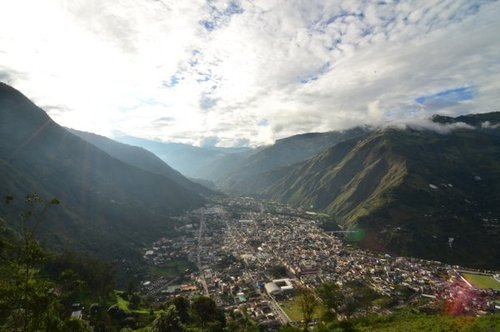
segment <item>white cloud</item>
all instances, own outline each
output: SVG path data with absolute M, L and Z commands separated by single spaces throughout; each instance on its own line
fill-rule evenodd
M 443 124 L 434 122 L 428 118 L 414 118 L 410 119 L 406 119 L 405 121 L 393 121 L 386 126 L 399 129 L 406 129 L 408 128 L 421 131 L 426 130 L 433 131 L 440 134 L 448 134 L 453 131 L 462 129 L 473 130 L 474 127 L 463 122 L 447 123 Z
M 67 1 L 7 0 L 0 3 L 0 75 L 41 105 L 62 125 L 109 135 L 114 131 L 146 137 L 200 144 L 235 145 L 247 138 L 251 144 L 258 144 L 301 132 L 340 129 L 364 123 L 379 125 L 393 121 L 408 121 L 435 112 L 451 115 L 475 112 L 496 111 L 500 101 L 500 42 L 497 37 L 500 26 L 500 3 L 487 1 L 439 0 L 422 2 L 406 1 L 395 2 L 298 0 L 285 2 L 268 0 L 239 1 L 109 0 L 79 0 Z M 478 91 L 474 98 L 433 108 L 415 102 L 415 98 L 469 85 Z M 258 125 L 266 118 L 266 126 Z
M 500 123 L 493 124 L 489 121 L 484 121 L 486 122 L 481 123 L 481 127 L 483 128 L 490 129 L 495 129 L 500 128 Z

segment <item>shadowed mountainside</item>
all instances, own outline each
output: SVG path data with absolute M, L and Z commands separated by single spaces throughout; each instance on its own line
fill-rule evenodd
M 16 218 L 24 196 L 33 192 L 47 198 L 56 197 L 61 201 L 61 205 L 50 209 L 44 218 L 40 231 L 41 238 L 51 247 L 67 246 L 92 253 L 105 258 L 114 258 L 137 254 L 133 248 L 172 229 L 171 215 L 202 205 L 205 200 L 197 194 L 184 188 L 165 176 L 145 171 L 116 159 L 61 127 L 50 119 L 45 112 L 36 106 L 18 91 L 4 84 L 0 84 L 0 175 L 0 195 L 11 195 L 17 198 L 13 206 L 0 205 L 0 212 L 13 222 Z
M 87 132 L 80 131 L 73 129 L 67 129 L 72 133 L 78 136 L 88 142 L 94 145 L 114 158 L 148 172 L 164 176 L 184 188 L 199 194 L 210 196 L 216 194 L 202 185 L 191 181 L 186 178 L 180 173 L 172 168 L 161 159 L 151 152 L 143 148 L 122 143 L 113 140 L 106 137 Z

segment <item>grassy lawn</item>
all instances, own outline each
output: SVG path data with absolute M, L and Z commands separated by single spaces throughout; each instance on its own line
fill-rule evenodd
M 476 274 L 468 273 L 462 273 L 462 276 L 473 285 L 479 288 L 485 289 L 486 288 L 491 288 L 495 290 L 499 290 L 500 292 L 500 283 L 493 278 L 492 276 L 488 276 Z
M 129 307 L 130 302 L 123 297 L 122 298 L 123 292 L 124 291 L 121 291 L 115 290 L 116 303 L 118 304 L 119 308 L 128 313 L 133 312 L 139 314 L 149 314 L 150 310 L 146 308 L 140 308 L 133 310 L 132 311 Z
M 292 321 L 301 321 L 303 318 L 302 311 L 299 304 L 298 297 L 294 297 L 294 298 L 285 302 L 280 302 L 281 307 L 289 317 Z M 324 307 L 319 304 L 316 308 L 313 315 L 313 318 L 319 318 L 323 315 Z
M 183 273 L 187 269 L 196 270 L 196 265 L 188 260 L 182 259 L 174 259 L 168 262 L 167 262 L 160 267 L 153 266 L 149 269 L 152 274 L 166 277 L 172 277 L 177 276 Z
M 126 299 L 125 300 L 122 296 L 123 292 L 119 291 L 115 291 L 116 301 L 116 302 L 121 310 L 123 310 L 126 312 L 130 312 L 129 307 L 128 309 L 129 303 Z

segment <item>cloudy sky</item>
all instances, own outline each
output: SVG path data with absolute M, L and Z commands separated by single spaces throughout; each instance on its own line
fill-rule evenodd
M 202 145 L 235 146 L 262 144 L 297 133 L 342 129 L 361 124 L 379 125 L 393 122 L 410 121 L 436 112 L 452 115 L 476 112 L 498 111 L 500 103 L 500 3 L 495 1 L 451 0 L 387 1 L 295 0 L 59 0 L 0 0 L 0 80 L 13 85 L 44 109 L 60 124 L 109 136 L 122 134 Z

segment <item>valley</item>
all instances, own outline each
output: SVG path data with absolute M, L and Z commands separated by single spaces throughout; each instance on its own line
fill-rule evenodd
M 0 2 L 0 332 L 500 332 L 500 1 L 484 0 L 204 0 L 184 1 L 162 0 L 25 0 Z
M 500 269 L 500 245 L 496 239 L 500 236 L 500 197 L 499 193 L 500 171 L 498 162 L 500 155 L 499 112 L 450 118 L 434 116 L 431 123 L 436 129 L 406 128 L 355 128 L 341 132 L 316 133 L 294 136 L 277 141 L 274 145 L 261 147 L 248 151 L 221 156 L 198 175 L 205 180 L 213 182 L 216 188 L 232 196 L 248 196 L 285 203 L 305 209 L 312 209 L 330 215 L 332 221 L 347 230 L 363 229 L 366 235 L 359 244 L 367 249 L 402 256 L 410 256 L 479 268 Z M 450 238 L 454 246 L 447 245 Z
M 300 326 L 303 318 L 301 312 L 290 309 L 300 297 L 302 289 L 321 289 L 322 285 L 332 282 L 340 285 L 340 291 L 349 294 L 350 289 L 355 289 L 355 293 L 346 297 L 343 301 L 353 301 L 353 306 L 330 308 L 322 302 L 317 305 L 320 311 L 336 310 L 338 315 L 344 319 L 383 313 L 387 315 L 409 308 L 416 308 L 437 313 L 446 308 L 450 314 L 478 316 L 496 312 L 499 282 L 494 280 L 495 271 L 473 271 L 439 262 L 407 257 L 397 257 L 356 248 L 355 238 L 359 242 L 364 235 L 360 232 L 353 234 L 340 231 L 326 231 L 321 228 L 319 218 L 306 211 L 294 209 L 287 205 L 256 200 L 251 198 L 228 198 L 222 202 L 190 212 L 181 218 L 185 225 L 180 230 L 183 235 L 175 239 L 169 240 L 162 238 L 146 249 L 144 258 L 150 265 L 159 267 L 180 256 L 196 265 L 196 271 L 189 269 L 174 277 L 157 279 L 151 274 L 142 281 L 142 291 L 155 298 L 160 304 L 175 296 L 191 297 L 198 293 L 210 296 L 228 312 L 245 310 L 249 318 L 258 322 L 260 326 L 275 327 L 285 324 Z M 473 286 L 466 280 L 473 273 L 481 273 L 490 278 L 490 285 L 484 288 Z M 316 321 L 323 315 L 318 313 Z
M 0 193 L 4 199 L 0 207 L 0 292 L 7 295 L 0 302 L 7 312 L 16 313 L 21 300 L 28 300 L 18 288 L 16 273 L 27 275 L 27 283 L 40 284 L 46 300 L 59 309 L 39 313 L 44 317 L 57 319 L 61 332 L 72 324 L 82 325 L 81 331 L 117 331 L 128 328 L 145 332 L 162 323 L 169 311 L 179 330 L 205 328 L 208 323 L 216 331 L 303 329 L 321 329 L 323 325 L 349 324 L 354 331 L 380 324 L 403 324 L 410 314 L 414 322 L 442 324 L 443 330 L 465 318 L 464 331 L 476 324 L 497 326 L 499 305 L 500 165 L 500 112 L 452 117 L 436 116 L 429 119 L 431 128 L 354 127 L 349 130 L 301 134 L 277 140 L 274 144 L 252 148 L 205 148 L 128 137 L 120 139 L 143 146 L 131 145 L 88 132 L 61 127 L 20 92 L 2 83 L 0 87 Z M 22 263 L 31 245 L 40 253 L 31 265 Z M 8 313 L 0 318 L 3 324 L 17 326 Z M 183 317 L 182 324 L 176 320 L 175 311 Z M 29 301 L 36 301 L 35 293 L 30 293 Z M 438 318 L 444 312 L 451 320 Z

